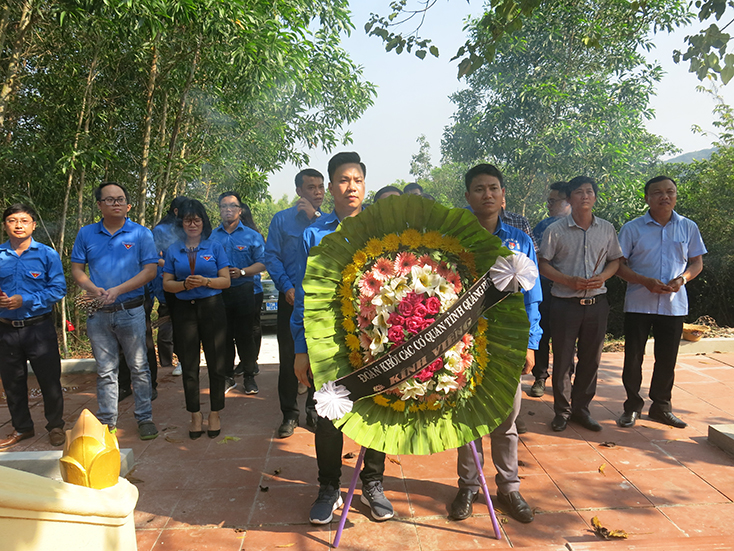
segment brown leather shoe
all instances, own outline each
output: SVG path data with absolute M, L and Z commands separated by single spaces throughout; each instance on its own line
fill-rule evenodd
M 50 430 L 49 433 L 49 438 L 51 445 L 56 446 L 60 446 L 64 444 L 66 439 L 65 437 L 65 433 L 61 427 L 57 427 Z
M 0 441 L 0 448 L 6 448 L 14 445 L 23 440 L 30 438 L 34 436 L 34 430 L 32 430 L 22 433 L 14 431 L 4 439 Z

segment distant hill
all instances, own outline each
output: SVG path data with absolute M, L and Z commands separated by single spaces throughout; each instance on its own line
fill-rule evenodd
M 667 160 L 664 162 L 671 163 L 690 163 L 696 160 L 705 160 L 709 159 L 712 154 L 718 150 L 718 148 L 713 148 L 705 149 L 693 152 L 689 152 L 673 158 Z

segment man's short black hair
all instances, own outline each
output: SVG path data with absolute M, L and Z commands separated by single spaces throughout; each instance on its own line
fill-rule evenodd
M 465 183 L 466 191 L 468 192 L 473 179 L 479 175 L 484 174 L 495 177 L 499 180 L 501 187 L 504 188 L 504 183 L 501 171 L 493 165 L 484 163 L 475 166 L 465 173 Z
M 567 188 L 569 183 L 565 181 L 558 181 L 552 183 L 549 187 L 550 191 L 556 191 L 563 195 L 564 197 L 568 197 Z
M 239 194 L 233 191 L 228 191 L 221 193 L 218 198 L 218 205 L 221 205 L 221 202 L 224 198 L 229 197 L 234 197 L 236 198 L 239 205 L 241 206 L 242 202 L 240 197 Z
M 298 173 L 295 178 L 295 182 L 296 188 L 302 188 L 304 181 L 304 177 L 309 176 L 307 177 L 320 178 L 323 183 L 324 177 L 318 170 L 311 168 L 306 168 Z
M 123 191 L 127 204 L 131 204 L 129 194 L 126 188 L 122 184 L 115 182 L 109 181 L 111 182 L 104 182 L 99 185 L 94 191 L 95 200 L 99 203 L 102 199 L 102 191 L 106 186 L 114 185 L 120 187 Z
M 382 194 L 390 192 L 397 192 L 399 196 L 400 195 L 404 194 L 403 193 L 400 189 L 394 186 L 390 185 L 384 187 L 377 191 L 374 197 L 375 202 L 376 201 L 380 199 Z
M 205 208 L 201 202 L 195 199 L 188 199 L 182 204 L 178 210 L 177 221 L 177 227 L 180 231 L 180 235 L 185 239 L 185 234 L 182 229 L 183 225 L 183 220 L 188 217 L 192 217 L 197 216 L 201 218 L 203 223 L 202 239 L 206 239 L 212 234 L 212 226 Z
M 421 194 L 423 193 L 423 189 L 421 185 L 420 185 L 416 182 L 411 182 L 413 183 L 409 183 L 403 188 L 403 193 L 408 193 L 412 190 L 414 189 L 418 189 Z
M 664 175 L 660 175 L 649 180 L 645 183 L 644 190 L 645 195 L 647 195 L 649 187 L 653 184 L 666 180 L 670 180 L 674 185 L 677 189 L 677 184 L 673 178 Z
M 3 223 L 10 215 L 18 213 L 25 213 L 31 216 L 34 222 L 37 221 L 38 217 L 37 212 L 30 206 L 26 204 L 22 203 L 15 203 L 6 208 L 3 213 Z
M 328 164 L 328 172 L 330 180 L 332 182 L 336 170 L 341 166 L 345 164 L 356 164 L 360 165 L 364 177 L 366 178 L 366 166 L 361 160 L 359 154 L 355 152 L 340 152 L 331 158 Z
M 586 176 L 577 176 L 569 181 L 566 187 L 566 196 L 569 197 L 574 190 L 580 187 L 585 184 L 591 184 L 594 194 L 598 196 L 598 186 L 594 179 L 590 177 Z

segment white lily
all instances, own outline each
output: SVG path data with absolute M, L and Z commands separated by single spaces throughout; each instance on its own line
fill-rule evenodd
M 459 386 L 457 380 L 452 376 L 448 374 L 439 375 L 438 382 L 436 389 L 437 392 L 443 392 L 447 394 L 452 391 L 458 390 Z
M 437 288 L 443 280 L 439 275 L 433 272 L 432 268 L 428 265 L 422 266 L 413 266 L 411 269 L 411 275 L 414 289 L 417 294 L 427 293 L 430 297 L 435 294 Z

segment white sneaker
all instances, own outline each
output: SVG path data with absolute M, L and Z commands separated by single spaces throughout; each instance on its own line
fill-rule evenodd
M 182 369 L 180 363 L 176 365 L 173 370 L 172 373 L 173 376 L 181 376 L 182 374 Z

